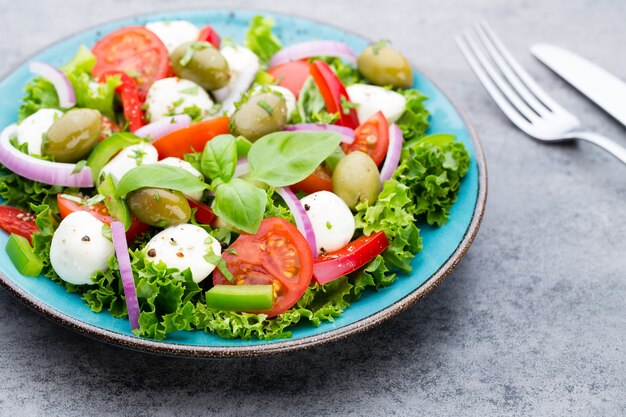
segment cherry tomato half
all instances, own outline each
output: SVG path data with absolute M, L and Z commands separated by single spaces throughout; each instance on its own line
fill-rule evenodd
M 332 177 L 324 166 L 318 166 L 315 171 L 303 180 L 291 186 L 295 190 L 304 192 L 308 194 L 323 190 L 328 191 L 333 191 L 332 182 Z
M 234 276 L 234 282 L 229 281 L 216 269 L 213 275 L 213 285 L 274 285 L 274 303 L 271 310 L 262 312 L 272 317 L 284 312 L 293 306 L 300 298 L 310 283 L 313 269 L 313 260 L 311 251 L 306 240 L 296 227 L 284 219 L 276 218 L 270 218 L 263 220 L 258 231 L 255 235 L 244 233 L 222 254 L 228 269 Z
M 32 235 L 35 233 L 40 231 L 35 222 L 36 216 L 23 210 L 13 207 L 0 205 L 0 228 L 11 234 L 17 234 L 27 239 L 32 245 Z
M 218 33 L 208 24 L 202 28 L 199 33 L 198 40 L 199 41 L 209 42 L 218 49 L 220 48 L 221 40 L 220 35 L 219 37 Z
M 113 121 L 105 116 L 101 116 L 101 132 L 100 141 L 102 141 L 113 134 L 119 132 L 121 128 Z
M 304 83 L 309 76 L 310 70 L 310 64 L 306 60 L 302 61 L 295 61 L 275 66 L 267 71 L 274 79 L 278 81 L 278 85 L 289 89 L 297 98 Z
M 121 71 L 133 76 L 137 81 L 140 98 L 143 102 L 148 91 L 153 82 L 167 76 L 170 68 L 168 53 L 167 49 L 161 40 L 152 32 L 142 26 L 132 26 L 119 29 L 108 34 L 97 42 L 92 51 L 96 57 L 96 64 L 93 71 L 95 79 L 110 71 Z
M 195 152 L 202 152 L 207 142 L 217 135 L 225 134 L 229 133 L 229 117 L 221 117 L 192 124 L 188 127 L 177 130 L 162 137 L 153 143 L 158 151 L 160 159 L 171 157 L 183 158 L 184 154 Z
M 389 127 L 388 122 L 384 115 L 379 111 L 373 116 L 358 127 L 355 131 L 355 141 L 351 144 L 341 144 L 342 148 L 346 154 L 355 151 L 361 151 L 368 154 L 378 166 L 384 161 L 389 145 Z
M 212 224 L 216 217 L 212 209 L 208 206 L 200 202 L 187 198 L 189 204 L 191 209 L 196 209 L 195 215 L 195 219 L 197 223 L 204 224 L 208 224 L 208 225 Z
M 109 225 L 115 220 L 109 213 L 105 205 L 101 202 L 90 206 L 76 202 L 66 198 L 64 198 L 62 194 L 57 194 L 57 202 L 61 217 L 64 218 L 70 214 L 77 211 L 86 211 L 97 219 L 106 224 Z M 126 233 L 127 241 L 132 242 L 148 230 L 149 226 L 141 222 L 132 214 L 131 225 Z

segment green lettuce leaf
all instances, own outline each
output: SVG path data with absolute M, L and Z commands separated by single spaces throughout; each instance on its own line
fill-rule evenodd
M 279 38 L 272 32 L 275 22 L 272 18 L 257 15 L 251 19 L 245 38 L 245 46 L 255 53 L 259 57 L 262 62 L 267 63 L 273 55 L 281 49 L 282 45 Z
M 53 214 L 58 214 L 58 210 L 56 202 L 57 194 L 65 192 L 71 193 L 71 190 L 60 186 L 52 186 L 26 179 L 11 172 L 0 164 L 0 198 L 4 200 L 4 204 L 21 208 L 30 212 L 31 205 L 48 205 Z
M 398 92 L 404 95 L 407 101 L 403 115 L 395 122 L 402 131 L 405 142 L 420 137 L 422 137 L 430 125 L 428 120 L 429 113 L 426 109 L 424 103 L 427 97 L 417 90 L 413 89 L 409 89 L 405 90 L 398 90 Z
M 310 76 L 302 86 L 295 110 L 291 117 L 291 122 L 295 124 L 302 123 L 314 123 L 331 124 L 338 119 L 338 114 L 332 114 L 326 111 L 326 106 L 323 98 L 317 86 Z
M 50 82 L 43 78 L 37 77 L 27 84 L 25 91 L 26 95 L 23 99 L 18 111 L 18 123 L 43 108 L 59 109 L 59 101 L 58 96 L 54 87 Z

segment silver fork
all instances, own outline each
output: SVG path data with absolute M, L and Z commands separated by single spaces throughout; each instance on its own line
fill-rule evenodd
M 608 138 L 597 133 L 583 130 L 579 119 L 552 99 L 517 62 L 486 23 L 481 23 L 474 26 L 474 32 L 466 31 L 455 39 L 465 58 L 487 91 L 510 120 L 524 132 L 535 139 L 552 143 L 579 139 L 592 143 L 604 149 L 626 164 L 626 149 Z M 491 60 L 486 57 L 482 50 L 487 52 Z M 499 71 L 493 66 L 494 61 Z

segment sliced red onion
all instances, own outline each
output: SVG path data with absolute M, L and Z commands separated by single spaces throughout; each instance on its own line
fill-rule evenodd
M 132 270 L 124 226 L 122 222 L 116 221 L 110 223 L 112 237 L 121 276 L 131 329 L 139 329 L 139 324 L 140 309 L 136 291 L 135 284 Z
M 159 120 L 144 126 L 138 129 L 134 132 L 137 136 L 154 141 L 168 134 L 186 127 L 191 124 L 191 117 L 185 113 L 180 115 L 176 115 Z
M 357 56 L 350 46 L 342 42 L 326 40 L 311 41 L 303 42 L 291 45 L 280 50 L 269 60 L 269 68 L 285 63 L 315 56 L 334 57 L 338 57 L 346 59 L 349 63 L 356 63 Z
M 283 199 L 293 215 L 298 229 L 306 239 L 311 249 L 314 259 L 317 259 L 317 245 L 315 236 L 311 222 L 301 202 L 293 192 L 287 187 L 277 187 L 275 190 Z
M 52 83 L 57 93 L 60 107 L 63 108 L 68 109 L 72 107 L 76 104 L 76 96 L 72 85 L 65 74 L 61 71 L 53 66 L 42 62 L 38 62 L 34 61 L 29 64 L 29 71 L 46 79 Z
M 247 158 L 243 157 L 244 158 L 240 158 L 237 162 L 235 171 L 233 176 L 236 177 L 241 177 L 246 175 L 250 173 L 251 171 L 248 162 Z
M 63 163 L 53 162 L 36 158 L 19 151 L 11 143 L 11 139 L 15 134 L 17 130 L 17 126 L 13 124 L 4 129 L 0 135 L 0 163 L 12 171 L 21 176 L 31 180 L 51 185 L 57 185 L 69 187 L 76 187 L 85 188 L 94 186 L 91 169 L 86 166 L 76 172 L 78 168 L 76 164 Z
M 301 124 L 289 125 L 284 128 L 284 130 L 289 131 L 333 131 L 338 133 L 342 135 L 342 143 L 351 144 L 354 142 L 355 138 L 354 134 L 354 130 L 348 127 L 336 125 L 309 123 L 305 124 Z
M 389 143 L 385 161 L 381 169 L 380 178 L 381 176 L 381 189 L 384 183 L 384 182 L 392 178 L 393 174 L 399 165 L 403 142 L 403 137 L 401 129 L 396 124 L 392 124 L 389 128 Z

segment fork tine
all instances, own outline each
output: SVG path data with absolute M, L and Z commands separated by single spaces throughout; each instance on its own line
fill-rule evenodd
M 484 32 L 484 34 L 488 37 L 512 70 L 532 93 L 546 106 L 553 111 L 559 110 L 564 111 L 566 110 L 552 99 L 535 81 L 529 74 L 517 61 L 498 38 L 495 33 L 486 22 L 480 22 L 479 25 Z
M 526 132 L 530 127 L 530 123 L 523 117 L 520 114 L 507 99 L 494 83 L 477 60 L 468 45 L 469 45 L 466 35 L 462 36 L 457 36 L 456 41 L 459 48 L 470 66 L 491 97 L 492 97 L 498 106 L 513 123 Z
M 474 54 L 475 59 L 480 62 L 484 70 L 502 93 L 510 102 L 526 119 L 532 123 L 537 120 L 539 116 L 524 102 L 503 78 L 498 71 L 486 57 L 478 46 L 478 41 L 473 34 L 465 31 L 465 40 Z
M 537 99 L 515 73 L 495 46 L 493 41 L 490 36 L 488 36 L 482 24 L 476 24 L 474 29 L 482 43 L 493 60 L 509 82 L 515 90 L 522 98 L 535 112 L 541 116 L 551 109 Z M 491 32 L 494 38 L 495 36 L 492 30 Z

